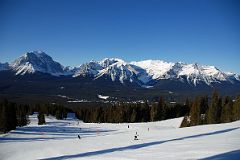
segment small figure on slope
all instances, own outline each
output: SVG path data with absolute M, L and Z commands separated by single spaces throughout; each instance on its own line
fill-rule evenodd
M 80 135 L 78 135 L 78 138 L 81 139 Z
M 137 131 L 134 137 L 134 140 L 139 140 L 138 137 L 139 135 L 137 133 Z

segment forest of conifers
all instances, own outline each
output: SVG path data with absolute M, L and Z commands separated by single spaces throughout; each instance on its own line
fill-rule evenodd
M 234 98 L 227 96 L 222 97 L 217 91 L 214 91 L 211 97 L 205 96 L 198 96 L 191 100 L 187 98 L 184 104 L 179 103 L 171 104 L 166 102 L 162 96 L 157 102 L 150 102 L 138 103 L 134 102 L 130 103 L 123 102 L 119 102 L 112 104 L 85 103 L 78 107 L 70 108 L 55 104 L 37 104 L 33 105 L 25 104 L 26 105 L 9 102 L 7 99 L 1 99 L 0 106 L 0 132 L 5 133 L 16 128 L 18 126 L 20 127 L 29 124 L 28 116 L 36 112 L 38 113 L 39 125 L 45 124 L 45 115 L 49 115 L 56 116 L 57 119 L 62 119 L 66 118 L 68 112 L 74 112 L 77 118 L 84 122 L 99 123 L 120 123 L 127 122 L 127 123 L 156 121 L 179 117 L 184 117 L 181 127 L 185 127 L 204 124 L 224 123 L 239 120 L 240 118 L 240 96 Z

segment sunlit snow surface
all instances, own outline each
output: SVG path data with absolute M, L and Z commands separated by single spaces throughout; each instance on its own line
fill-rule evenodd
M 168 74 L 166 73 L 171 69 L 174 64 L 175 63 L 170 63 L 159 60 L 145 60 L 143 61 L 135 62 L 131 62 L 131 64 L 138 66 L 146 70 L 149 75 L 152 76 L 153 79 L 156 79 L 164 75 L 164 74 Z
M 98 94 L 98 98 L 103 99 L 105 100 L 109 98 L 109 96 L 99 95 Z
M 38 126 L 36 115 L 30 117 L 31 122 L 28 126 L 17 129 L 0 137 L 0 160 L 10 159 L 14 160 L 19 159 L 83 159 L 89 159 L 94 160 L 98 159 L 105 160 L 144 160 L 148 159 L 154 160 L 165 159 L 169 160 L 182 159 L 200 159 L 204 158 L 211 159 L 239 159 L 240 155 L 240 121 L 231 123 L 212 125 L 208 125 L 185 128 L 178 128 L 183 118 L 173 119 L 159 122 L 141 123 L 108 124 L 84 123 L 80 122 L 76 119 L 60 120 L 50 117 L 46 117 L 47 125 Z M 139 136 L 139 140 L 134 140 L 134 136 L 136 132 Z M 79 133 L 81 139 L 76 138 Z

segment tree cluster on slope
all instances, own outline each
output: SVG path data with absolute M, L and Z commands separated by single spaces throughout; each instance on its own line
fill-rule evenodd
M 184 119 L 181 126 L 183 127 L 199 125 L 204 124 L 210 124 L 225 123 L 235 121 L 240 119 L 240 96 L 238 96 L 236 100 L 233 100 L 232 98 L 228 96 L 224 97 L 221 97 L 217 91 L 214 91 L 211 98 L 211 103 L 207 102 L 209 101 L 207 96 L 197 97 L 194 99 L 190 106 L 190 111 L 189 113 Z
M 0 102 L 0 132 L 5 133 L 16 128 L 18 126 L 23 126 L 28 124 L 29 123 L 28 116 L 30 111 L 28 105 L 18 105 L 15 103 L 7 102 L 9 101 L 5 99 Z
M 45 120 L 45 116 L 43 112 L 41 111 L 39 111 L 38 114 L 38 125 L 42 125 L 46 123 Z

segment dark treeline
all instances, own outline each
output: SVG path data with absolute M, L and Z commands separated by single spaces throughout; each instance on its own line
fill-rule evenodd
M 168 104 L 161 96 L 157 102 L 133 103 L 117 103 L 113 104 L 107 103 L 108 104 L 100 103 L 87 103 L 80 106 L 69 109 L 61 105 L 53 104 L 22 105 L 10 102 L 6 100 L 0 100 L 0 132 L 5 133 L 19 126 L 23 126 L 29 123 L 28 116 L 38 111 L 38 125 L 46 124 L 44 115 L 51 115 L 56 117 L 56 119 L 62 119 L 67 118 L 67 112 L 75 112 L 78 119 L 85 121 L 83 122 L 105 123 L 142 122 L 156 121 L 185 116 L 181 126 L 182 127 L 192 126 L 204 124 L 210 124 L 223 123 L 235 121 L 240 119 L 240 95 L 235 100 L 228 96 L 222 97 L 215 90 L 211 97 L 205 96 L 200 96 L 196 97 L 192 100 L 186 99 L 185 104 Z
M 58 119 L 62 119 L 67 118 L 67 113 L 71 111 L 63 106 L 59 105 L 52 104 L 48 104 L 26 105 L 9 102 L 9 101 L 5 99 L 1 99 L 3 100 L 0 100 L 0 133 L 5 133 L 11 130 L 16 129 L 17 126 L 21 127 L 27 125 L 29 122 L 29 115 L 31 115 L 35 112 L 38 112 L 38 125 L 45 124 L 45 118 L 44 114 L 49 115 L 55 116 L 57 120 Z
M 200 96 L 196 97 L 192 100 L 186 99 L 185 104 L 170 104 L 165 102 L 163 98 L 159 98 L 158 102 L 146 103 L 118 103 L 111 106 L 106 107 L 102 106 L 88 107 L 75 108 L 74 110 L 78 118 L 86 122 L 100 123 L 107 122 L 105 123 L 139 122 L 143 122 L 156 121 L 185 116 L 181 126 L 181 127 L 194 126 L 194 125 L 209 124 L 223 123 L 235 121 L 240 119 L 240 95 L 235 100 L 228 96 L 221 97 L 217 91 L 215 91 L 211 97 L 205 96 Z
M 14 103 L 9 102 L 5 99 L 0 102 L 0 132 L 5 133 L 16 128 L 18 126 L 23 126 L 29 123 L 28 116 L 30 114 L 30 110 L 28 105 L 21 105 Z
M 206 124 L 210 124 L 225 123 L 235 121 L 240 119 L 240 96 L 233 100 L 230 96 L 221 97 L 217 91 L 214 91 L 211 98 L 211 102 L 209 102 L 209 98 L 206 96 L 201 96 L 197 97 L 191 102 L 189 102 L 190 110 L 190 112 L 185 116 L 181 126 L 182 127 L 192 126 Z
M 49 116 L 50 115 L 54 116 L 59 120 L 67 118 L 67 114 L 68 112 L 72 112 L 71 110 L 61 105 L 53 104 L 44 104 L 42 105 L 38 104 L 34 106 L 33 105 L 32 109 L 34 112 L 38 112 L 38 125 L 42 125 L 46 123 L 45 119 L 45 115 Z
M 148 103 L 147 102 L 143 103 L 118 103 L 111 106 L 106 107 L 102 106 L 93 107 L 75 108 L 74 110 L 78 118 L 84 121 L 85 122 L 102 123 L 106 122 L 107 123 L 118 123 L 129 122 L 133 123 L 134 122 L 145 122 L 162 120 L 172 118 L 184 116 L 188 113 L 189 113 L 189 106 L 185 105 L 178 104 L 174 105 L 167 105 L 163 98 L 160 98 L 158 102 Z
M 47 116 L 50 115 L 55 116 L 58 120 L 67 118 L 67 114 L 68 112 L 72 112 L 71 110 L 67 108 L 62 105 L 54 104 L 44 104 L 42 105 L 38 104 L 34 106 L 31 108 L 35 111 L 33 112 L 38 112 L 42 114 L 46 114 Z

